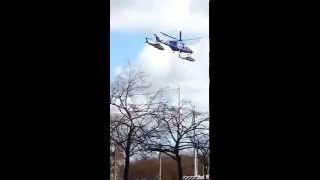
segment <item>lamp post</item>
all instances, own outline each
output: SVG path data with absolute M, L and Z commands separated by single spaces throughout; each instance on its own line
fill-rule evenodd
M 194 176 L 198 176 L 198 170 L 197 166 L 198 168 L 197 161 L 197 156 L 198 152 L 197 151 L 197 147 L 194 147 Z M 193 125 L 195 125 L 195 118 L 196 114 L 195 110 L 195 106 L 193 106 Z M 194 143 L 195 141 L 195 136 L 196 132 L 195 134 L 195 128 L 194 131 Z
M 161 167 L 161 152 L 159 152 L 159 180 L 161 180 L 162 171 L 160 170 L 162 170 Z
M 172 90 L 178 90 L 178 104 L 179 118 L 180 121 L 180 86 L 176 89 L 167 89 L 167 91 Z M 162 176 L 162 171 L 161 156 L 161 152 L 159 152 L 159 180 L 161 180 Z M 161 138 L 160 141 L 161 143 Z

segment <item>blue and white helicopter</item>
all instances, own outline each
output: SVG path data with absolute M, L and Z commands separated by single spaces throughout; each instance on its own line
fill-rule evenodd
M 169 46 L 173 52 L 178 51 L 179 53 L 179 58 L 190 61 L 195 61 L 195 59 L 191 57 L 191 55 L 193 52 L 192 50 L 183 43 L 183 41 L 192 40 L 201 39 L 201 37 L 197 38 L 187 39 L 182 40 L 181 37 L 181 30 L 179 33 L 179 39 L 176 38 L 162 32 L 159 32 L 162 34 L 175 40 L 163 40 L 158 37 L 157 34 L 154 34 L 155 38 L 155 41 L 152 42 L 152 39 L 147 37 L 146 39 L 146 43 L 160 50 L 164 50 L 164 47 L 160 44 L 163 44 Z M 180 55 L 182 54 L 186 54 L 186 56 L 184 57 Z

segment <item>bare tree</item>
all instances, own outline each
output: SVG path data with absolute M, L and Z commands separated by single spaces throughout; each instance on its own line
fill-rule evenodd
M 156 107 L 158 103 L 155 102 L 159 94 L 160 93 L 154 93 L 150 90 L 151 84 L 147 82 L 147 78 L 146 74 L 130 65 L 119 75 L 116 78 L 111 84 L 110 107 L 112 112 L 118 114 L 111 119 L 110 129 L 111 133 L 111 141 L 121 147 L 125 155 L 125 163 L 123 175 L 124 180 L 128 180 L 129 169 L 130 165 L 130 158 L 142 151 L 142 146 L 136 139 L 141 139 L 140 135 L 147 134 L 154 129 L 151 116 L 157 108 Z
M 208 122 L 208 117 L 203 117 L 201 113 L 197 113 L 198 115 L 197 121 L 194 122 L 192 121 L 195 114 L 190 103 L 184 103 L 179 107 L 174 107 L 170 106 L 166 103 L 163 103 L 160 109 L 158 109 L 158 113 L 153 114 L 153 118 L 157 119 L 158 125 L 158 129 L 150 134 L 144 134 L 143 139 L 140 139 L 140 143 L 144 145 L 145 149 L 148 151 L 157 151 L 165 154 L 175 160 L 177 165 L 178 173 L 178 179 L 182 180 L 183 174 L 182 166 L 181 161 L 181 151 L 188 149 L 195 147 L 193 141 L 191 141 L 191 137 L 196 136 L 195 131 L 200 137 L 201 133 L 201 130 L 206 130 L 209 128 L 205 124 L 205 122 Z

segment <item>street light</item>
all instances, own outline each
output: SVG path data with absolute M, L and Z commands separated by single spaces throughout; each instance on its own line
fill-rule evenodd
M 164 91 L 177 90 L 178 90 L 178 103 L 179 117 L 179 121 L 180 119 L 180 87 L 173 89 L 167 89 Z M 162 168 L 161 163 L 161 152 L 159 152 L 159 180 L 161 180 L 162 176 L 162 170 L 161 166 Z M 161 137 L 160 139 L 160 144 L 161 142 Z
M 194 176 L 198 176 L 198 170 L 197 166 L 198 168 L 197 161 L 198 149 L 195 147 L 194 148 Z M 195 123 L 195 118 L 196 114 L 195 110 L 195 106 L 193 106 L 193 111 L 192 109 L 193 115 L 193 127 Z M 196 132 L 195 134 L 195 128 L 194 131 L 194 143 L 195 141 L 195 136 Z
M 198 176 L 198 172 L 197 155 L 198 155 L 197 148 L 194 148 L 194 176 Z M 178 114 L 179 122 L 181 117 L 180 110 L 180 93 L 181 95 L 180 87 L 172 89 L 166 89 L 166 91 L 174 90 L 178 90 Z M 159 180 L 161 180 L 161 152 L 159 152 Z M 193 124 L 195 124 L 195 117 L 196 115 L 195 110 L 195 106 L 193 106 Z M 194 131 L 194 137 L 195 135 L 195 129 Z

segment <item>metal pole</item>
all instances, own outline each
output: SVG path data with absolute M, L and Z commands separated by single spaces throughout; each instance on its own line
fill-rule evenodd
M 161 168 L 161 152 L 159 152 L 159 180 L 161 180 L 162 169 Z
M 197 156 L 197 148 L 195 151 L 195 176 L 198 176 L 198 169 Z
M 178 99 L 179 97 L 178 102 L 179 116 L 179 121 L 180 119 L 180 85 L 178 88 Z
M 161 160 L 161 152 L 159 152 L 159 180 L 161 180 L 162 176 Z M 180 86 L 176 89 L 178 89 L 178 107 L 179 113 L 178 111 L 179 115 L 179 122 L 180 120 Z M 172 88 L 171 90 L 173 90 Z
M 197 149 L 198 148 L 194 147 L 194 176 L 198 176 L 197 159 Z M 193 106 L 193 125 L 195 125 L 195 106 Z M 195 136 L 196 132 L 195 134 L 195 128 L 194 131 L 194 142 L 195 140 Z

